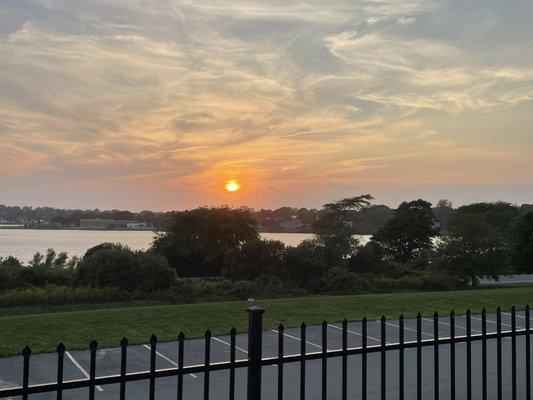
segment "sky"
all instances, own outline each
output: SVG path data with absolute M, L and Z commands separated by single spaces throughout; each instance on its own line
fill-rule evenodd
M 532 0 L 378 0 L 302 1 L 54 0 L 0 0 L 0 203 L 16 205 L 47 205 L 69 208 L 104 208 L 169 210 L 223 204 L 270 208 L 286 205 L 316 207 L 331 200 L 366 193 L 374 194 L 376 202 L 396 206 L 400 201 L 424 198 L 433 202 L 446 197 L 457 205 L 478 201 L 503 200 L 518 203 L 533 203 L 533 6 Z M 238 181 L 242 190 L 227 193 L 223 186 L 229 179 Z

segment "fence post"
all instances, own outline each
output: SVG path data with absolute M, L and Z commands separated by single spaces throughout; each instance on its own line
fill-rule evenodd
M 265 310 L 254 306 L 247 309 L 249 316 L 248 339 L 248 358 L 249 364 L 248 368 L 247 389 L 247 400 L 261 400 L 261 372 L 262 350 L 262 324 L 263 314 Z

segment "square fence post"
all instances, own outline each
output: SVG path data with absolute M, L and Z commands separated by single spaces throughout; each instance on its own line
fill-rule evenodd
M 262 351 L 262 321 L 265 310 L 254 306 L 247 309 L 249 316 L 248 339 L 248 359 L 249 363 L 248 367 L 247 388 L 247 400 L 261 400 L 261 373 Z

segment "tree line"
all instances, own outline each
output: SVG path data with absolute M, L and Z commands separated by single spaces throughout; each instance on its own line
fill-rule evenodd
M 83 257 L 68 259 L 68 255 L 50 250 L 45 255 L 37 253 L 27 266 L 11 256 L 0 260 L 0 290 L 19 289 L 50 285 L 74 287 L 115 288 L 126 292 L 149 293 L 170 293 L 169 296 L 220 295 L 230 293 L 242 295 L 265 294 L 349 293 L 370 291 L 419 289 L 440 290 L 477 286 L 482 278 L 497 278 L 501 275 L 515 273 L 533 273 L 533 212 L 504 202 L 470 204 L 453 210 L 450 203 L 442 202 L 435 207 L 425 200 L 403 201 L 367 244 L 360 243 L 354 235 L 352 215 L 372 211 L 373 196 L 361 195 L 326 204 L 312 226 L 314 237 L 293 248 L 278 241 L 262 240 L 259 235 L 258 222 L 249 210 L 224 207 L 201 208 L 173 213 L 165 232 L 158 234 L 147 251 L 135 251 L 119 244 L 105 243 L 89 249 Z M 450 210 L 444 231 L 435 211 Z

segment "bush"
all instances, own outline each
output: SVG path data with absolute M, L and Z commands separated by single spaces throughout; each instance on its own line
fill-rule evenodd
M 280 274 L 282 278 L 286 278 L 299 287 L 303 287 L 320 278 L 324 272 L 329 268 L 325 259 L 325 248 L 313 240 L 306 240 L 296 247 L 289 247 L 286 249 L 282 264 L 281 272 Z
M 137 291 L 148 292 L 169 287 L 175 280 L 175 271 L 168 267 L 165 259 L 161 256 L 149 252 L 135 251 L 119 244 L 111 244 L 107 243 L 88 250 L 78 266 L 78 284 L 96 287 L 103 287 L 110 286 L 129 291 Z
M 54 285 L 69 285 L 73 283 L 75 276 L 75 271 L 72 264 L 67 262 L 67 257 L 65 253 L 56 254 L 52 249 L 49 249 L 46 256 L 36 253 L 32 261 L 26 266 L 21 264 L 19 260 L 13 257 L 9 257 L 4 259 L 0 258 L 0 290 L 25 288 L 37 286 Z
M 51 285 L 47 286 L 15 290 L 6 290 L 0 292 L 0 307 L 33 306 L 74 304 L 91 303 L 97 303 L 132 300 L 132 295 L 115 288 L 103 288 L 81 287 L 74 288 L 66 286 L 60 286 Z
M 466 284 L 460 279 L 437 272 L 425 272 L 423 273 L 395 278 L 383 276 L 375 277 L 373 281 L 375 288 L 379 291 L 402 291 L 409 290 L 432 291 L 440 291 L 455 290 L 465 288 Z
M 310 291 L 314 293 L 345 294 L 355 294 L 372 292 L 374 289 L 372 279 L 366 276 L 348 271 L 347 269 L 339 267 L 334 267 L 329 269 L 316 280 L 308 286 Z

